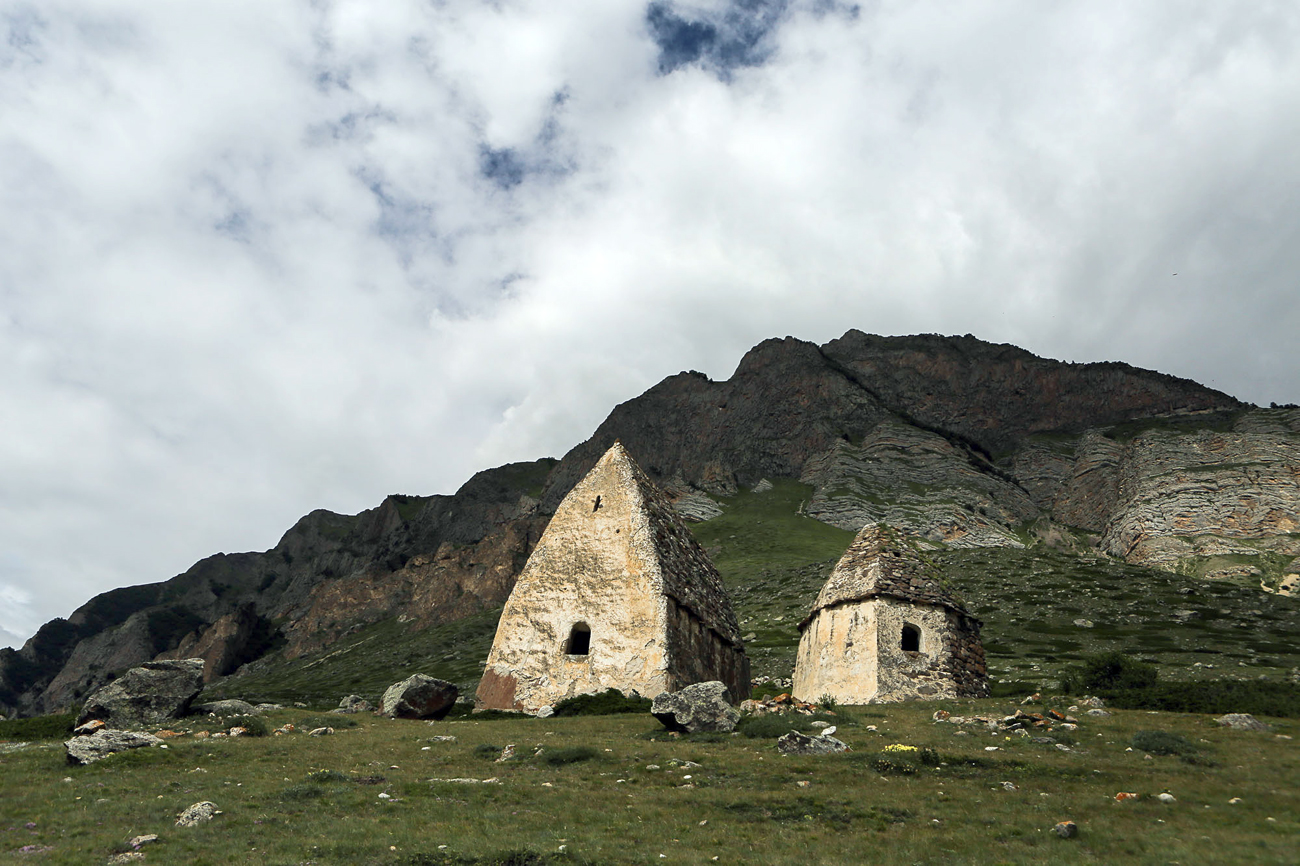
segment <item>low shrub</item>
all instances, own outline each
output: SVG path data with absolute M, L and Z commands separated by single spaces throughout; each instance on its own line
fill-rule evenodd
M 226 721 L 228 727 L 242 726 L 246 731 L 246 736 L 261 737 L 269 736 L 271 730 L 265 719 L 260 716 L 246 715 L 229 717 Z
M 353 781 L 348 774 L 333 770 L 320 770 L 308 774 L 307 778 L 309 782 L 316 783 L 336 783 Z
M 1205 680 L 1190 682 L 1169 682 L 1142 689 L 1118 689 L 1098 692 L 1110 706 L 1122 709 L 1138 709 L 1207 714 L 1244 713 L 1277 717 L 1300 718 L 1300 690 L 1290 683 L 1228 680 Z
M 881 775 L 916 775 L 923 768 L 939 767 L 944 762 L 943 757 L 934 749 L 927 747 L 916 747 L 899 744 L 893 744 L 875 752 L 855 753 L 852 759 L 856 762 L 863 762 Z
M 575 746 L 558 749 L 543 753 L 542 757 L 545 763 L 551 766 L 560 766 L 589 760 L 598 756 L 596 750 L 590 747 L 582 746 Z
M 1118 651 L 1086 656 L 1081 667 L 1064 675 L 1061 684 L 1063 693 L 1103 692 L 1116 689 L 1133 690 L 1150 688 L 1156 684 L 1158 677 L 1157 666 L 1139 660 Z
M 479 744 L 473 750 L 473 755 L 480 758 L 490 760 L 495 760 L 502 752 L 502 748 L 489 744 Z
M 652 703 L 650 699 L 639 697 L 630 697 L 617 689 L 611 688 L 601 693 L 580 695 L 560 701 L 554 707 L 554 717 L 649 713 Z
M 1200 751 L 1200 747 L 1180 735 L 1163 731 L 1139 730 L 1132 735 L 1131 744 L 1135 750 L 1158 755 L 1189 755 Z
M 0 720 L 0 740 L 64 739 L 70 735 L 76 719 L 76 713 L 69 713 L 10 720 Z

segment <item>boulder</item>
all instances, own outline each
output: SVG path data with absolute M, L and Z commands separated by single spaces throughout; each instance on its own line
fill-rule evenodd
M 129 670 L 112 682 L 92 694 L 85 703 L 77 721 L 79 725 L 93 719 L 103 720 L 112 728 L 146 727 L 183 716 L 203 685 L 203 659 L 198 659 L 151 661 Z
M 381 698 L 380 710 L 383 715 L 395 718 L 428 719 L 441 719 L 449 713 L 459 694 L 457 685 L 422 674 L 415 674 L 389 687 Z
M 220 814 L 215 803 L 208 801 L 201 801 L 186 808 L 178 818 L 175 826 L 184 827 L 193 827 L 211 820 L 216 814 Z
M 75 737 L 65 743 L 68 762 L 72 764 L 89 764 L 115 753 L 132 749 L 159 745 L 163 742 L 161 738 L 142 732 L 104 728 L 87 735 Z
M 1215 720 L 1217 724 L 1235 730 L 1258 731 L 1270 731 L 1270 726 L 1258 720 L 1250 714 L 1236 713 L 1229 713 Z
M 365 699 L 359 695 L 351 694 L 342 698 L 339 707 L 330 712 L 337 714 L 350 714 L 373 711 L 374 707 Z
M 728 703 L 726 686 L 721 681 L 711 681 L 691 685 L 677 692 L 665 692 L 654 698 L 650 712 L 670 730 L 692 733 L 699 732 L 731 732 L 741 717 L 739 711 Z
M 793 730 L 777 740 L 777 749 L 783 754 L 806 755 L 818 755 L 842 752 L 849 750 L 848 745 L 832 736 L 808 736 Z
M 1053 826 L 1052 831 L 1058 837 L 1067 839 L 1074 838 L 1078 835 L 1078 828 L 1075 822 L 1067 820 L 1060 822 Z
M 230 699 L 209 702 L 192 706 L 192 711 L 204 714 L 214 714 L 218 716 L 251 715 L 260 714 L 261 710 L 249 703 L 239 699 Z

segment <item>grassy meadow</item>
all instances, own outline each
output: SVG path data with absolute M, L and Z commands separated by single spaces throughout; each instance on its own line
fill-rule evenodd
M 160 840 L 141 849 L 146 862 L 186 864 L 366 864 L 396 866 L 448 863 L 773 863 L 1035 864 L 1039 863 L 1234 864 L 1294 862 L 1300 830 L 1298 722 L 1279 719 L 1268 733 L 1229 732 L 1202 716 L 1124 711 L 1097 718 L 1077 712 L 1078 730 L 1049 732 L 1053 744 L 930 719 L 936 708 L 963 715 L 1012 712 L 1018 705 L 994 699 L 837 709 L 838 733 L 854 750 L 821 757 L 781 757 L 772 738 L 738 734 L 673 737 L 649 715 L 425 722 L 283 710 L 268 714 L 268 725 L 334 723 L 336 734 L 196 739 L 192 733 L 83 767 L 66 765 L 59 739 L 0 746 L 7 781 L 0 789 L 0 863 L 105 864 L 137 835 L 156 833 Z M 1183 755 L 1128 750 L 1141 730 L 1173 733 Z M 188 829 L 173 826 L 181 810 L 206 799 L 222 811 L 211 823 Z M 1077 838 L 1059 839 L 1050 829 L 1067 818 L 1080 826 Z M 505 746 L 516 746 L 516 759 L 496 762 Z M 1116 802 L 1120 791 L 1140 794 L 1137 800 Z M 212 728 L 208 719 L 194 719 L 193 730 Z M 1175 795 L 1174 804 L 1154 799 L 1162 791 Z
M 1158 667 L 1165 691 L 1200 693 L 1208 680 L 1293 690 L 1300 659 L 1300 600 L 1267 595 L 1244 583 L 1198 580 L 1038 546 L 1014 549 L 934 550 L 931 554 L 981 619 L 995 697 L 989 700 L 838 708 L 834 720 L 852 752 L 818 757 L 782 757 L 774 738 L 804 717 L 781 723 L 747 721 L 738 735 L 669 736 L 649 714 L 538 719 L 463 716 L 433 723 L 325 714 L 346 693 L 376 701 L 386 685 L 417 671 L 454 681 L 471 695 L 490 647 L 500 608 L 421 632 L 390 620 L 356 631 L 314 657 L 259 662 L 207 688 L 200 700 L 228 697 L 306 706 L 269 712 L 266 725 L 334 726 L 335 734 L 198 739 L 193 733 L 220 728 L 212 718 L 182 720 L 165 748 L 134 750 L 86 767 L 67 766 L 59 734 L 68 718 L 0 723 L 0 863 L 100 864 L 135 853 L 152 863 L 425 866 L 432 864 L 660 863 L 1125 864 L 1294 863 L 1300 850 L 1299 721 L 1291 708 L 1264 734 L 1217 728 L 1208 715 L 1121 709 L 1101 718 L 1074 711 L 1079 728 L 1021 735 L 931 720 L 938 708 L 960 716 L 1011 714 L 1029 691 L 1051 692 L 1088 655 L 1119 650 Z M 769 493 L 743 492 L 723 500 L 724 514 L 692 528 L 726 580 L 756 676 L 790 677 L 801 620 L 852 535 L 801 515 L 810 487 L 779 479 Z M 185 806 L 209 799 L 222 811 L 211 823 L 187 830 L 173 825 Z M 1077 838 L 1059 839 L 1050 829 L 1066 818 L 1079 824 Z M 128 840 L 151 832 L 160 840 L 133 852 Z M 1026 709 L 1069 709 L 1070 696 Z M 515 759 L 495 762 L 507 745 L 515 745 Z M 1141 795 L 1119 803 L 1119 791 Z

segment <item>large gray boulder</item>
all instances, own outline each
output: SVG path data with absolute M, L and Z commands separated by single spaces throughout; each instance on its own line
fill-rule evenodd
M 219 716 L 254 715 L 261 714 L 262 710 L 245 701 L 237 699 L 226 699 L 195 705 L 191 708 L 193 712 L 205 714 L 213 714 Z
M 734 730 L 740 717 L 739 711 L 728 702 L 726 685 L 719 681 L 691 684 L 678 692 L 665 692 L 656 697 L 652 704 L 651 713 L 670 730 L 692 733 L 699 732 L 729 732 Z
M 427 719 L 441 719 L 449 713 L 459 694 L 458 687 L 452 683 L 422 674 L 416 674 L 389 687 L 381 698 L 380 710 L 382 714 L 394 718 Z
M 793 730 L 777 740 L 777 748 L 783 754 L 808 755 L 820 755 L 848 751 L 848 745 L 832 736 L 823 735 L 819 736 L 808 736 Z
M 104 721 L 112 728 L 137 728 L 165 722 L 184 715 L 203 686 L 204 659 L 195 659 L 152 661 L 131 669 L 90 696 L 87 700 L 78 718 L 78 725 L 95 718 Z
M 1270 731 L 1270 725 L 1260 721 L 1250 714 L 1238 713 L 1231 713 L 1220 717 L 1215 720 L 1217 724 L 1235 730 L 1258 731 Z
M 65 743 L 68 762 L 74 764 L 89 764 L 115 753 L 132 749 L 160 745 L 163 741 L 159 738 L 148 733 L 104 728 L 88 735 L 75 737 Z

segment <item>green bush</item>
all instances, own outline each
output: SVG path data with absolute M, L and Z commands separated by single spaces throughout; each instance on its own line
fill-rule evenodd
M 1289 683 L 1227 680 L 1208 680 L 1202 681 L 1161 683 L 1145 689 L 1121 689 L 1099 692 L 1112 707 L 1123 709 L 1139 709 L 1202 714 L 1249 713 L 1255 715 L 1294 718 L 1300 718 L 1300 689 Z
M 62 739 L 69 736 L 76 719 L 76 713 L 70 713 L 11 720 L 0 720 L 0 740 Z
M 561 766 L 593 759 L 598 754 L 594 748 L 583 746 L 576 746 L 563 748 L 543 753 L 543 759 L 549 766 Z
M 1139 730 L 1132 736 L 1131 745 L 1136 750 L 1159 755 L 1189 755 L 1200 751 L 1199 747 L 1181 735 L 1161 731 Z
M 611 688 L 601 693 L 580 695 L 560 701 L 554 707 L 554 717 L 649 713 L 652 703 L 650 699 L 638 697 L 629 697 L 617 689 Z
M 241 726 L 245 728 L 247 736 L 260 737 L 270 736 L 270 727 L 262 716 L 248 715 L 240 715 L 228 718 L 225 722 L 227 728 Z
M 489 760 L 494 760 L 502 753 L 502 748 L 489 744 L 479 744 L 473 749 L 473 754 L 477 757 Z
M 1159 672 L 1154 665 L 1135 659 L 1121 652 L 1109 652 L 1085 657 L 1082 668 L 1066 674 L 1062 680 L 1062 690 L 1067 694 L 1074 692 L 1104 692 L 1117 689 L 1130 690 L 1150 688 L 1156 684 Z

